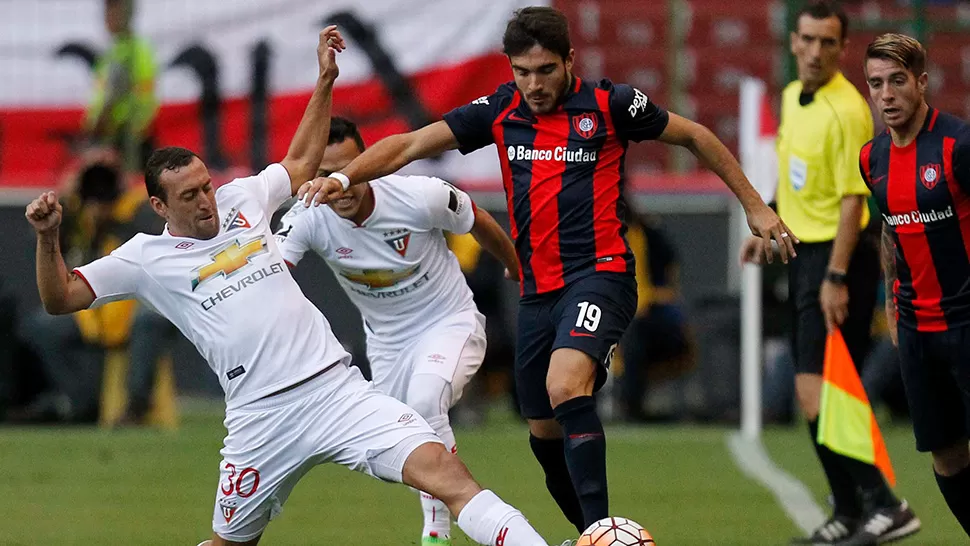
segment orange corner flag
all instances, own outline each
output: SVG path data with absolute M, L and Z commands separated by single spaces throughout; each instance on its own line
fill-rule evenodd
M 841 333 L 837 329 L 828 335 L 826 342 L 823 378 L 819 417 L 818 442 L 841 454 L 877 466 L 891 486 L 895 486 L 896 480 L 885 444 L 863 386 Z

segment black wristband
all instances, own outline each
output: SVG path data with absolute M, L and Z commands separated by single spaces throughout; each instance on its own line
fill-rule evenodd
M 848 274 L 829 270 L 826 274 L 825 279 L 826 280 L 835 284 L 841 285 L 845 285 L 847 282 L 847 275 Z

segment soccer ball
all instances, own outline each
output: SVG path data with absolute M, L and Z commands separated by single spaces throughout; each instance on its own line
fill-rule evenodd
M 598 521 L 589 526 L 578 539 L 577 546 L 652 546 L 656 544 L 650 534 L 639 524 L 629 519 L 620 517 L 610 517 Z

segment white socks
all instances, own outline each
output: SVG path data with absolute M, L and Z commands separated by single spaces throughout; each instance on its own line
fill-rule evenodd
M 444 502 L 424 492 L 419 492 L 421 504 L 424 516 L 424 522 L 422 537 L 434 537 L 442 539 L 450 539 L 451 527 L 451 514 Z M 450 425 L 447 415 L 438 415 L 426 420 L 442 440 L 449 451 L 453 453 L 456 448 L 455 437 Z
M 473 540 L 485 546 L 547 546 L 546 542 L 530 525 L 520 511 L 502 501 L 499 497 L 489 490 L 483 490 L 470 500 L 458 516 L 457 524 Z

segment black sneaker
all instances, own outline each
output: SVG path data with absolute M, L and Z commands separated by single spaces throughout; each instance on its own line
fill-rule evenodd
M 818 545 L 841 544 L 842 541 L 851 537 L 856 533 L 859 525 L 859 520 L 841 515 L 833 515 L 832 517 L 817 528 L 813 532 L 809 537 L 801 537 L 793 539 L 790 544 L 795 545 Z
M 882 544 L 892 542 L 914 534 L 921 529 L 921 523 L 905 500 L 896 506 L 881 508 L 870 512 L 863 520 L 857 533 L 843 543 L 842 546 L 861 546 Z

